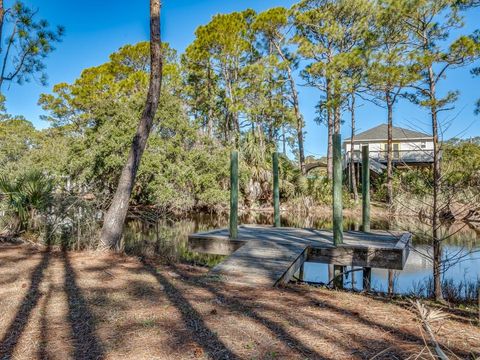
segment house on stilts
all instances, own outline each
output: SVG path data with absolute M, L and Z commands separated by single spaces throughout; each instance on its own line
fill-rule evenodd
M 421 132 L 399 127 L 392 127 L 392 163 L 394 167 L 399 168 L 424 167 L 432 165 L 434 152 L 433 139 L 431 135 Z M 357 170 L 361 166 L 361 150 L 363 145 L 368 145 L 371 170 L 377 173 L 381 173 L 386 168 L 387 160 L 388 127 L 385 123 L 355 135 L 353 139 L 349 138 L 343 141 L 344 161 L 344 168 L 349 167 L 352 162 Z

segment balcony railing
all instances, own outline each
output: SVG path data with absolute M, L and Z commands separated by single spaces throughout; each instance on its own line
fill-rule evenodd
M 419 149 L 417 150 L 396 150 L 392 151 L 392 161 L 396 163 L 429 163 L 433 162 L 434 150 L 429 150 Z M 380 151 L 374 150 L 369 152 L 370 159 L 374 160 L 380 163 L 387 163 L 387 151 Z M 353 162 L 361 162 L 361 151 L 355 150 L 353 153 Z M 345 161 L 350 162 L 351 158 L 351 153 L 350 151 L 346 153 Z

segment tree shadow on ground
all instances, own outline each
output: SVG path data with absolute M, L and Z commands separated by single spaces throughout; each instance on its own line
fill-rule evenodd
M 40 311 L 40 340 L 37 354 L 38 358 L 46 359 L 50 358 L 48 347 L 48 325 L 47 314 L 52 292 L 52 283 L 48 282 L 49 287 L 45 295 L 40 289 L 40 285 L 44 282 L 47 269 L 50 265 L 52 257 L 58 257 L 58 253 L 53 252 L 48 245 L 39 263 L 34 267 L 30 277 L 30 284 L 13 319 L 4 334 L 0 342 L 0 359 L 11 359 L 19 342 L 29 323 L 33 312 L 38 305 L 42 297 L 44 302 Z M 66 295 L 68 306 L 68 318 L 71 329 L 71 337 L 73 341 L 74 351 L 72 355 L 74 359 L 104 359 L 104 353 L 102 345 L 95 335 L 95 320 L 81 291 L 77 284 L 75 271 L 69 260 L 68 253 L 64 250 L 62 257 L 64 268 L 64 280 L 63 289 Z
M 32 273 L 29 287 L 14 318 L 5 332 L 4 336 L 0 342 L 0 359 L 8 359 L 12 358 L 15 348 L 27 325 L 32 312 L 38 303 L 42 295 L 42 294 L 39 288 L 44 276 L 45 270 L 48 266 L 51 258 L 51 254 L 50 247 L 46 247 L 48 248 L 43 252 L 41 261 L 39 263 L 34 269 Z
M 77 276 L 75 271 L 70 262 L 68 251 L 63 251 L 62 256 L 65 274 L 64 286 L 64 290 L 67 296 L 68 308 L 68 318 L 71 328 L 71 333 L 74 346 L 74 351 L 73 358 L 78 360 L 83 359 L 102 359 L 105 357 L 104 352 L 104 348 L 101 342 L 96 335 L 95 324 L 95 318 L 89 308 L 88 303 L 78 285 L 76 280 Z
M 174 265 L 171 266 L 185 279 L 189 281 L 189 284 L 206 290 L 216 297 L 224 307 L 233 312 L 243 316 L 247 316 L 256 322 L 262 325 L 266 328 L 278 339 L 300 355 L 309 359 L 327 359 L 316 350 L 302 342 L 301 340 L 291 334 L 285 329 L 283 325 L 260 314 L 258 310 L 262 308 L 267 308 L 262 305 L 255 304 L 249 305 L 247 301 L 242 301 L 235 297 L 226 295 L 214 286 L 206 281 L 203 277 L 195 277 L 193 278 Z M 273 308 L 270 310 L 277 310 Z M 272 291 L 276 291 L 274 288 Z
M 192 278 L 182 270 L 175 267 L 175 270 L 191 285 L 205 289 L 217 297 L 228 310 L 247 316 L 263 325 L 273 333 L 278 339 L 287 344 L 290 348 L 295 349 L 297 353 L 307 358 L 322 359 L 326 359 L 316 351 L 303 343 L 292 335 L 280 324 L 260 314 L 261 310 L 269 310 L 276 311 L 277 309 L 267 306 L 258 304 L 253 301 L 236 296 L 230 296 L 225 291 L 221 291 L 215 286 L 201 278 Z M 389 334 L 401 343 L 408 343 L 415 345 L 424 346 L 424 339 L 418 335 L 366 318 L 357 312 L 342 308 L 331 303 L 333 300 L 321 303 L 321 307 L 325 308 L 340 315 L 350 319 L 356 323 L 381 330 L 381 331 Z M 360 345 L 369 348 L 389 349 L 379 358 L 403 358 L 405 354 L 404 350 L 386 341 L 376 341 L 374 345 L 371 339 L 366 338 L 362 340 Z M 285 288 L 284 291 L 308 298 L 312 304 L 318 303 L 318 300 L 303 291 L 295 288 Z M 451 349 L 458 355 L 467 358 L 471 354 L 466 353 L 460 349 L 455 348 Z M 332 341 L 336 341 L 336 345 L 345 347 L 338 341 L 331 339 Z M 322 336 L 328 338 L 326 334 L 318 333 L 318 336 Z M 353 348 L 345 348 L 349 351 Z M 288 313 L 285 317 L 289 317 Z
M 317 304 L 323 308 L 327 308 L 328 310 L 350 318 L 361 324 L 371 327 L 377 328 L 393 336 L 400 341 L 406 341 L 414 344 L 423 345 L 425 344 L 425 339 L 418 335 L 407 331 L 401 330 L 395 327 L 380 323 L 364 316 L 358 312 L 343 308 L 333 304 L 331 301 L 324 301 L 320 303 L 310 295 L 293 287 L 288 289 L 288 290 L 296 293 L 302 296 L 308 297 L 313 304 Z M 471 354 L 455 347 L 449 347 L 449 350 L 453 352 L 457 357 L 461 357 L 463 359 L 467 359 Z M 383 303 L 392 304 L 385 298 L 379 299 L 373 298 L 377 301 L 381 300 Z M 405 307 L 395 303 L 396 306 Z
M 38 358 L 44 360 L 52 358 L 49 351 L 48 346 L 48 330 L 47 311 L 52 295 L 52 284 L 50 283 L 44 300 L 43 305 L 40 311 L 41 318 L 40 323 L 40 340 L 38 352 Z
M 470 304 L 473 305 L 469 310 L 456 307 L 452 307 L 447 303 L 440 303 L 436 302 L 432 299 L 427 298 L 403 297 L 391 297 L 375 294 L 364 294 L 376 300 L 387 304 L 389 303 L 393 303 L 408 310 L 412 308 L 414 302 L 418 300 L 426 305 L 430 308 L 434 308 L 448 314 L 451 320 L 468 325 L 472 325 L 473 326 L 479 322 L 478 318 L 478 314 L 475 310 L 475 304 Z
M 218 336 L 207 327 L 201 316 L 190 304 L 187 299 L 183 296 L 182 292 L 175 287 L 151 265 L 144 260 L 142 262 L 146 271 L 155 277 L 159 284 L 163 286 L 165 293 L 169 300 L 180 312 L 184 323 L 188 330 L 192 333 L 192 337 L 197 343 L 208 355 L 211 359 L 239 359 L 239 357 L 234 353 L 220 340 Z

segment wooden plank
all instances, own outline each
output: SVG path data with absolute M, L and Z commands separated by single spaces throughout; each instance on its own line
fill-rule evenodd
M 350 248 L 342 246 L 334 249 L 322 248 L 310 248 L 309 257 L 307 261 L 347 266 L 369 267 L 402 270 L 403 268 L 404 261 L 402 257 L 402 251 L 398 251 L 390 249 L 354 248 L 350 247 Z
M 267 241 L 251 241 L 236 251 L 227 259 L 212 269 L 212 273 L 220 275 L 230 283 L 240 284 L 246 286 L 260 286 L 258 285 L 272 286 L 283 283 L 289 280 L 293 274 L 291 271 L 296 271 L 303 261 L 297 259 L 303 256 L 307 245 L 303 244 L 295 245 L 287 242 L 283 243 Z
M 304 263 L 307 259 L 308 258 L 309 248 L 305 248 L 303 252 L 297 258 L 288 269 L 282 276 L 280 279 L 279 278 L 275 284 L 276 285 L 286 285 L 293 277 L 296 272 L 300 270 L 301 274 L 300 275 L 300 279 L 303 280 L 303 267 Z
M 238 239 L 234 240 L 229 239 L 229 229 L 220 229 L 189 235 L 189 249 L 198 252 L 231 256 L 214 268 L 212 272 L 221 275 L 227 282 L 250 286 L 269 286 L 286 284 L 301 267 L 305 261 L 319 262 L 341 266 L 356 266 L 372 268 L 403 269 L 409 253 L 411 234 L 382 231 L 363 232 L 349 231 L 344 233 L 344 243 L 335 247 L 333 241 L 333 235 L 331 231 L 302 228 L 277 228 L 269 226 L 247 225 L 239 226 Z
M 205 254 L 222 255 L 226 256 L 230 255 L 241 247 L 246 244 L 246 241 L 236 240 L 231 240 L 219 238 L 210 238 L 205 241 L 205 238 L 194 237 L 189 239 L 188 246 L 191 251 Z

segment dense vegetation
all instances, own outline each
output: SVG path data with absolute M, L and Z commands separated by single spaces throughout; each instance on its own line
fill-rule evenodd
M 423 85 L 421 66 L 425 65 L 426 51 L 408 44 L 415 41 L 416 31 L 408 28 L 407 19 L 430 13 L 435 20 L 430 19 L 428 36 L 432 37 L 431 56 L 455 68 L 469 62 L 478 54 L 477 38 L 461 36 L 444 49 L 435 39 L 450 29 L 451 23 L 461 26 L 460 12 L 467 4 L 446 1 L 440 2 L 417 1 L 410 4 L 391 0 L 375 2 L 365 0 L 325 1 L 304 0 L 290 9 L 274 8 L 258 14 L 251 10 L 214 16 L 209 24 L 197 28 L 195 40 L 180 57 L 167 43 L 163 46 L 165 60 L 162 97 L 152 134 L 149 140 L 132 197 L 132 205 L 151 205 L 176 212 L 198 209 L 219 210 L 226 207 L 228 195 L 228 153 L 233 147 L 241 150 L 241 190 L 243 203 L 248 207 L 269 204 L 270 195 L 270 154 L 277 149 L 283 150 L 281 193 L 284 202 L 307 195 L 318 203 L 329 203 L 328 180 L 331 176 L 331 134 L 339 129 L 344 119 L 351 113 L 353 134 L 356 93 L 387 105 L 390 124 L 393 116 L 393 106 L 405 90 L 413 89 L 409 97 L 423 107 L 433 103 L 414 93 Z M 54 86 L 53 93 L 42 95 L 38 102 L 49 114 L 43 117 L 51 126 L 39 132 L 25 119 L 4 113 L 1 124 L 1 172 L 13 178 L 35 168 L 55 180 L 57 186 L 66 187 L 79 193 L 92 193 L 106 203 L 114 192 L 143 104 L 148 86 L 149 66 L 149 45 L 145 42 L 125 46 L 112 55 L 107 63 L 85 70 L 73 84 L 60 83 Z M 305 177 L 303 139 L 304 120 L 299 109 L 296 76 L 298 72 L 312 86 L 319 88 L 325 95 L 319 103 L 319 119 L 329 127 L 327 178 L 318 170 Z M 396 174 L 394 182 L 389 170 L 385 178 L 377 179 L 378 200 L 392 202 L 393 186 L 411 175 Z M 442 108 L 455 99 L 453 91 L 447 98 L 433 101 Z M 287 154 L 294 154 L 294 160 L 288 159 Z
M 478 2 L 451 0 L 302 0 L 290 9 L 273 8 L 259 14 L 252 10 L 217 15 L 207 24 L 198 28 L 193 41 L 181 56 L 167 44 L 163 44 L 163 79 L 160 103 L 131 197 L 131 205 L 161 212 L 185 213 L 194 210 L 222 211 L 227 209 L 228 191 L 228 160 L 231 149 L 241 150 L 240 185 L 242 205 L 247 208 L 269 205 L 271 198 L 271 154 L 281 149 L 281 196 L 283 203 L 313 205 L 331 203 L 332 137 L 348 118 L 354 138 L 356 101 L 366 99 L 386 108 L 389 131 L 386 174 L 374 179 L 374 198 L 423 216 L 432 228 L 431 237 L 436 259 L 441 259 L 439 221 L 478 215 L 477 201 L 479 194 L 480 147 L 476 142 L 455 141 L 441 142 L 441 114 L 450 109 L 459 95 L 455 88 L 440 94 L 438 88 L 450 69 L 473 64 L 480 54 L 479 34 L 452 36 L 463 25 L 462 12 Z M 42 95 L 38 103 L 46 112 L 44 119 L 51 126 L 39 131 L 26 119 L 9 115 L 3 108 L 0 124 L 0 184 L 9 230 L 16 232 L 30 230 L 41 212 L 59 220 L 62 226 L 72 224 L 84 214 L 87 203 L 93 217 L 107 209 L 114 193 L 144 107 L 151 69 L 149 42 L 123 46 L 104 64 L 84 70 L 75 82 L 55 84 L 52 93 Z M 395 105 L 401 97 L 408 100 L 429 112 L 434 143 L 434 165 L 432 169 L 396 171 L 392 165 L 392 129 Z M 3 56 L 13 69 L 8 75 L 2 74 L 0 81 L 23 81 L 44 70 L 43 60 L 63 34 L 63 28 L 50 31 L 47 22 L 33 22 L 35 13 L 19 5 L 6 17 L 7 21 L 23 21 L 22 33 L 13 33 L 11 43 L 24 50 L 28 62 L 15 70 L 16 57 Z M 319 170 L 305 174 L 304 122 L 300 109 L 297 86 L 299 79 L 322 92 L 317 108 L 319 121 L 328 127 L 326 173 Z M 357 187 L 345 188 L 345 207 L 357 203 Z M 439 266 L 435 264 L 435 278 L 439 279 Z

